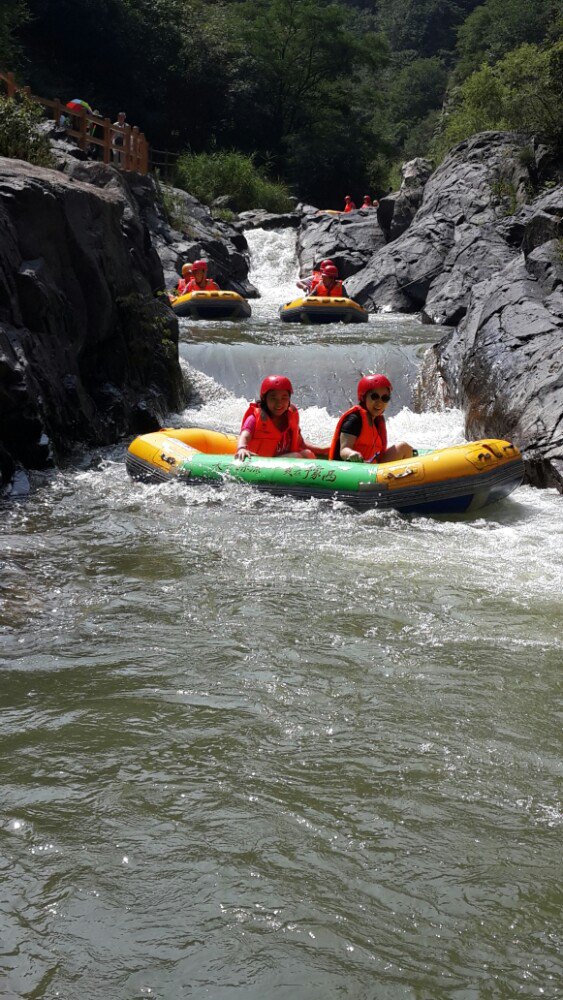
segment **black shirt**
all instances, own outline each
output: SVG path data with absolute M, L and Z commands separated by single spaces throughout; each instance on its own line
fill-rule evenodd
M 359 437 L 362 427 L 362 416 L 356 412 L 348 415 L 343 422 L 340 430 L 340 434 L 348 434 L 355 437 Z M 340 460 L 340 435 L 336 445 L 335 460 Z

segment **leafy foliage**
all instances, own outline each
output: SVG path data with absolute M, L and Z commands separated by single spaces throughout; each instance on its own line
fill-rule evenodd
M 14 68 L 21 58 L 21 49 L 16 36 L 17 30 L 25 23 L 29 16 L 25 0 L 2 0 L 0 7 L 0 68 Z
M 211 204 L 218 196 L 228 196 L 230 206 L 238 212 L 254 208 L 262 208 L 272 212 L 290 211 L 293 206 L 288 190 L 283 184 L 269 181 L 255 165 L 252 158 L 235 151 L 222 151 L 208 154 L 187 153 L 180 157 L 177 164 L 177 184 L 206 204 Z
M 0 96 L 0 155 L 11 158 L 22 159 L 41 166 L 52 166 L 52 160 L 49 143 L 46 137 L 37 132 L 37 126 L 44 116 L 41 107 L 27 97 L 19 95 L 15 98 L 8 98 Z
M 561 118 L 563 67 L 563 42 L 546 49 L 526 43 L 511 51 L 493 67 L 485 65 L 466 79 L 458 91 L 454 108 L 447 117 L 445 127 L 434 147 L 439 156 L 456 143 L 477 132 L 489 129 L 513 129 L 517 131 L 536 133 L 559 152 L 563 151 L 563 123 Z
M 279 199 L 265 188 L 267 173 L 282 177 L 292 191 L 317 204 L 340 204 L 346 188 L 359 198 L 365 190 L 379 195 L 397 175 L 397 166 L 404 158 L 442 152 L 453 142 L 482 127 L 520 127 L 538 131 L 551 142 L 559 142 L 553 97 L 560 93 L 558 41 L 561 31 L 561 0 L 2 0 L 0 11 L 0 52 L 7 68 L 22 46 L 26 78 L 35 92 L 64 99 L 80 96 L 113 118 L 118 110 L 126 109 L 128 120 L 139 125 L 155 148 L 187 153 L 191 173 L 196 174 L 195 157 L 206 154 L 199 164 L 211 173 L 207 180 L 199 169 L 197 184 L 207 199 L 228 192 L 216 189 L 217 179 L 225 176 L 217 151 L 237 150 L 253 167 L 236 166 L 230 183 L 246 206 L 249 196 Z M 535 81 L 527 70 L 525 44 L 538 75 Z M 262 179 L 250 185 L 251 171 Z

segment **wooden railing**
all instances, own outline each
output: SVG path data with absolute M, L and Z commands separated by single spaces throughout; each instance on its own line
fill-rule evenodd
M 103 160 L 106 164 L 112 162 L 121 169 L 147 174 L 149 169 L 149 146 L 143 133 L 135 126 L 127 125 L 123 128 L 115 127 L 108 118 L 99 117 L 87 112 L 86 109 L 74 110 L 68 109 L 59 99 L 51 100 L 34 95 L 28 86 L 17 86 L 13 72 L 0 72 L 0 81 L 4 82 L 8 97 L 13 97 L 17 92 L 21 92 L 47 110 L 50 118 L 59 124 L 63 115 L 70 120 L 73 126 L 65 128 L 65 134 L 76 140 L 79 148 L 86 152 L 91 147 L 101 147 Z

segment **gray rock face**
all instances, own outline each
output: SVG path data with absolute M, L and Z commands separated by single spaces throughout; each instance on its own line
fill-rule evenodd
M 407 230 L 422 202 L 424 188 L 432 172 L 431 162 L 419 157 L 402 165 L 402 183 L 399 191 L 390 194 L 381 199 L 377 210 L 378 220 L 387 240 L 391 242 Z
M 367 308 L 412 312 L 420 310 L 429 298 L 431 303 L 425 317 L 433 322 L 453 323 L 458 320 L 466 308 L 466 294 L 472 283 L 509 259 L 504 253 L 493 228 L 506 211 L 503 199 L 507 190 L 516 205 L 527 197 L 528 172 L 519 159 L 524 140 L 515 133 L 486 132 L 473 137 L 454 148 L 425 184 L 421 204 L 410 227 L 404 233 L 373 256 L 365 268 L 349 282 L 349 292 Z M 465 300 L 456 304 L 451 298 L 457 287 Z M 444 289 L 443 300 L 439 290 Z
M 297 212 L 275 213 L 270 213 L 263 210 L 241 212 L 238 216 L 236 226 L 242 230 L 261 228 L 266 230 L 286 228 L 297 228 L 301 220 L 301 215 Z
M 123 172 L 97 162 L 79 163 L 70 160 L 65 169 L 69 176 L 93 184 L 105 190 L 118 188 L 128 202 L 133 213 L 139 215 L 145 225 L 164 272 L 164 285 L 170 292 L 174 289 L 181 274 L 182 264 L 203 258 L 209 261 L 209 273 L 223 289 L 233 290 L 246 297 L 256 297 L 258 293 L 252 284 L 248 282 L 249 262 L 246 239 L 234 226 L 214 219 L 208 207 L 183 190 L 165 187 L 163 191 L 173 218 L 173 227 L 168 221 L 161 196 L 152 177 Z
M 377 219 L 377 213 L 372 209 L 359 210 L 348 214 L 336 214 L 332 215 L 309 206 L 303 206 L 303 216 L 298 235 L 298 252 L 301 275 L 310 274 L 314 266 L 324 259 L 332 259 L 339 269 L 340 275 L 345 279 L 363 269 L 378 247 L 384 247 L 385 238 Z
M 470 294 L 474 285 L 496 271 L 500 271 L 515 258 L 516 253 L 498 233 L 492 224 L 480 227 L 470 224 L 464 224 L 455 228 L 453 244 L 441 263 L 440 272 L 430 283 L 422 313 L 422 321 L 443 325 L 454 325 L 461 321 L 466 312 Z
M 563 270 L 558 241 L 553 240 L 534 250 L 525 258 L 521 255 L 492 277 L 477 284 L 471 293 L 467 315 L 458 329 L 451 332 L 434 349 L 439 370 L 446 382 L 454 401 L 464 409 L 466 416 L 466 432 L 469 437 L 491 436 L 511 439 L 522 450 L 529 480 L 537 486 L 555 485 L 563 492 Z
M 28 468 L 40 468 L 81 442 L 91 445 L 110 444 L 126 434 L 143 432 L 161 425 L 168 411 L 182 405 L 184 394 L 177 354 L 178 326 L 166 301 L 155 296 L 163 286 L 162 270 L 143 221 L 117 184 L 101 190 L 58 173 L 19 161 L 0 159 L 0 443 L 4 468 L 19 462 Z

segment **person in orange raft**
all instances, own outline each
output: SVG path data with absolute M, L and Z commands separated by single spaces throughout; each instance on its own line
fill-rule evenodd
M 324 261 L 320 268 L 320 280 L 314 285 L 309 293 L 310 297 L 348 297 L 342 281 L 339 280 L 338 268 L 332 263 Z
M 356 210 L 356 206 L 352 199 L 350 195 L 345 195 L 345 202 L 344 213 L 348 213 Z
M 201 291 L 219 291 L 219 286 L 211 279 L 207 278 L 207 262 L 204 260 L 196 260 L 192 266 L 192 277 L 186 288 L 186 293 Z
M 306 444 L 300 431 L 298 411 L 291 403 L 293 388 L 289 379 L 284 376 L 269 375 L 263 380 L 260 390 L 260 399 L 250 404 L 243 417 L 235 458 L 242 461 L 254 455 L 265 457 L 278 457 L 315 458 L 313 447 Z
M 333 261 L 329 259 L 324 259 L 318 266 L 313 268 L 312 274 L 308 277 L 303 279 L 299 279 L 296 283 L 299 288 L 310 294 L 317 283 L 318 284 L 322 279 L 322 268 L 326 265 L 333 265 Z
M 384 413 L 391 398 L 392 386 L 388 378 L 381 373 L 362 377 L 357 386 L 358 405 L 351 407 L 338 420 L 329 451 L 329 459 L 347 461 L 373 463 L 383 463 L 409 458 L 418 453 L 406 442 L 388 447 Z
M 182 276 L 179 281 L 177 286 L 176 295 L 179 296 L 186 294 L 186 290 L 189 283 L 192 277 L 192 264 L 184 264 L 182 267 Z

